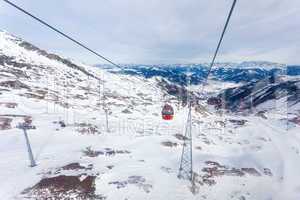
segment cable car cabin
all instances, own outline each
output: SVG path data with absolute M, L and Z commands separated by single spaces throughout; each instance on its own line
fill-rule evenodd
M 167 120 L 172 120 L 174 115 L 174 110 L 172 106 L 168 104 L 165 104 L 162 110 L 162 119 Z

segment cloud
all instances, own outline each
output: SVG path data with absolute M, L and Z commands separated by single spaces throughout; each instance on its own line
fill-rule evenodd
M 232 1 L 228 0 L 206 0 L 202 1 L 194 0 L 149 0 L 145 1 L 137 0 L 92 0 L 82 1 L 60 0 L 45 1 L 31 0 L 13 0 L 18 4 L 67 32 L 116 62 L 121 63 L 162 63 L 197 62 L 209 61 L 215 48 Z M 300 63 L 300 57 L 295 54 L 300 51 L 300 31 L 299 27 L 300 17 L 300 0 L 253 0 L 251 1 L 238 1 L 230 26 L 223 43 L 218 61 L 267 60 L 290 63 Z M 98 63 L 102 61 L 65 40 L 13 9 L 0 2 L 0 27 L 42 47 L 76 59 L 91 63 Z

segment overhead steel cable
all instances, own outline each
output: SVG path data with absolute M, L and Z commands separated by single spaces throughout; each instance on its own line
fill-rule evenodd
M 81 47 L 87 50 L 91 53 L 104 60 L 116 67 L 122 71 L 126 68 L 121 66 L 122 65 L 117 64 L 109 59 L 103 56 L 97 52 L 88 47 L 81 42 L 73 38 L 57 28 L 56 28 L 38 17 L 37 17 L 24 9 L 8 0 L 2 0 L 5 2 L 22 12 L 27 15 L 39 22 L 45 26 L 51 29 L 65 38 L 66 38 L 69 40 L 70 40 Z M 137 76 L 134 78 L 136 78 L 141 81 L 144 82 L 144 79 L 141 78 Z M 151 87 L 156 90 L 157 88 L 153 86 Z M 94 77 L 94 78 L 98 79 L 95 77 Z
M 204 84 L 205 84 L 211 72 L 217 56 L 221 45 L 225 34 L 229 23 L 233 12 L 236 4 L 237 0 L 234 0 L 233 2 L 229 13 L 224 27 L 220 38 L 216 49 L 211 63 L 210 63 L 208 72 L 205 78 L 205 80 Z
M 183 178 L 191 181 L 193 191 L 195 188 L 193 166 L 193 156 L 192 127 L 192 101 L 190 97 L 188 88 L 187 88 L 188 114 L 188 119 L 186 123 L 186 128 L 184 136 L 187 138 L 184 142 L 184 144 L 182 150 L 180 165 L 178 176 L 179 178 Z M 220 38 L 218 44 L 208 71 L 208 72 L 205 77 L 205 81 L 202 85 L 202 92 L 203 92 L 205 85 L 210 74 L 216 58 L 218 53 L 226 31 L 236 3 L 236 0 L 234 0 L 232 5 L 228 16 L 224 27 Z M 191 84 L 191 77 L 187 76 L 188 80 L 189 80 L 189 84 L 187 84 L 187 87 Z
M 38 17 L 37 17 L 24 9 L 8 0 L 2 0 L 5 2 L 22 12 L 27 15 L 39 22 L 47 27 L 51 29 L 57 33 L 78 45 L 83 48 L 87 50 L 98 57 L 117 67 L 122 69 L 122 67 L 104 56 L 88 47 L 81 42 L 73 38 L 67 34 L 56 28 Z
M 27 15 L 49 28 L 71 41 L 83 48 L 87 50 L 98 57 L 106 61 L 116 67 L 122 70 L 124 69 L 121 65 L 117 64 L 114 62 L 95 51 L 85 45 L 81 42 L 73 38 L 67 34 L 58 29 L 38 17 L 37 17 L 24 9 L 8 0 L 2 0 L 5 2 L 22 12 Z M 233 11 L 235 7 L 236 3 L 237 0 L 234 0 L 232 5 L 228 16 L 224 27 L 219 41 L 216 49 L 211 63 L 210 63 L 207 75 L 205 76 L 205 80 L 203 85 L 205 85 L 209 76 L 211 72 L 217 56 L 226 31 L 232 15 Z M 138 77 L 136 78 L 141 80 L 143 80 Z

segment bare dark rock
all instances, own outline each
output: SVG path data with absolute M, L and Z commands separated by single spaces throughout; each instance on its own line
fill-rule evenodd
M 298 117 L 295 117 L 290 120 L 289 121 L 298 125 L 300 125 L 300 116 L 296 116 Z
M 177 147 L 178 145 L 178 143 L 173 142 L 169 141 L 165 141 L 161 143 L 163 146 L 169 147 L 173 148 L 171 147 Z
M 27 98 L 39 99 L 40 100 L 45 99 L 45 96 L 43 96 L 33 93 L 23 93 L 25 94 L 20 94 L 20 96 L 23 96 Z
M 95 180 L 98 175 L 89 174 L 86 172 L 92 169 L 92 165 L 85 167 L 77 163 L 72 163 L 65 166 L 56 169 L 55 173 L 48 172 L 45 177 L 40 180 L 37 184 L 32 187 L 25 189 L 21 194 L 22 197 L 26 199 L 30 199 L 49 200 L 47 199 L 56 200 L 72 199 L 77 200 L 102 200 L 106 198 L 104 196 L 95 194 L 96 189 L 95 184 Z M 75 175 L 66 175 L 62 174 L 67 170 L 70 171 L 74 171 L 73 174 Z M 79 173 L 78 170 L 83 170 L 84 172 Z
M 121 112 L 127 114 L 131 114 L 133 112 L 128 109 L 125 109 Z
M 255 116 L 262 117 L 260 118 L 267 119 L 266 114 L 265 116 L 265 111 L 260 111 L 256 113 Z
M 12 119 L 11 118 L 1 117 L 0 118 L 0 130 L 7 130 L 12 128 L 11 125 Z
M 144 192 L 149 193 L 152 191 L 150 190 L 154 187 L 150 184 L 146 183 L 146 179 L 144 177 L 140 176 L 129 176 L 127 180 L 123 181 L 117 181 L 109 182 L 110 185 L 116 185 L 117 189 L 119 189 L 127 187 L 129 185 L 134 185 L 144 190 Z
M 261 175 L 256 169 L 252 168 L 241 168 L 242 171 L 247 174 L 254 176 L 261 176 Z
M 23 68 L 28 69 L 34 66 L 26 63 L 16 61 L 14 57 L 12 57 L 4 55 L 0 55 L 0 65 L 4 66 L 6 65 L 11 66 L 14 68 L 9 67 L 11 68 L 0 69 L 0 72 L 4 72 L 13 75 L 12 77 L 17 78 L 25 78 L 29 79 L 30 77 L 24 72 Z
M 79 94 L 75 94 L 77 95 L 73 96 L 74 99 L 87 100 L 88 98 L 89 97 L 85 96 Z
M 18 80 L 13 80 L 15 81 L 10 80 L 8 81 L 6 81 L 0 82 L 0 86 L 9 88 L 18 89 L 30 89 L 30 87 Z
M 114 168 L 114 165 L 110 165 L 106 166 L 109 170 L 110 170 Z
M 248 121 L 246 120 L 242 120 L 230 119 L 229 122 L 233 124 L 238 126 L 242 126 L 246 124 Z
M 73 163 L 69 164 L 60 168 L 60 169 L 65 170 L 73 170 L 86 169 L 86 167 L 82 166 L 78 163 Z
M 97 157 L 101 155 L 110 156 L 114 156 L 120 154 L 130 154 L 131 152 L 127 150 L 117 150 L 109 148 L 104 148 L 104 150 L 94 150 L 90 147 L 87 147 L 83 152 L 84 155 L 88 157 Z
M 207 161 L 204 163 L 208 166 L 201 169 L 202 173 L 203 174 L 200 174 L 194 173 L 194 178 L 196 183 L 203 185 L 205 184 L 211 186 L 215 184 L 216 184 L 216 180 L 214 179 L 215 177 L 228 176 L 233 176 L 244 177 L 245 175 L 256 176 L 261 176 L 261 173 L 259 172 L 254 168 L 240 168 L 242 169 L 226 166 L 214 161 Z
M 87 147 L 84 151 L 83 149 L 83 154 L 88 157 L 93 157 L 91 158 L 96 157 L 98 157 L 100 155 L 104 155 L 104 152 L 102 151 L 96 151 L 91 149 L 91 147 Z
M 195 149 L 200 150 L 202 150 L 202 147 L 200 146 L 196 146 Z
M 0 115 L 0 117 L 11 117 L 15 118 L 18 117 L 23 118 L 32 117 L 27 115 L 11 114 L 2 114 L 4 115 Z
M 264 174 L 271 177 L 272 175 L 273 177 L 272 171 L 268 168 L 264 168 L 263 171 Z
M 58 124 L 59 124 L 61 128 L 65 128 L 66 126 L 65 122 L 63 121 L 59 121 Z
M 34 186 L 23 191 L 22 194 L 26 198 L 30 198 L 42 200 L 46 200 L 50 199 L 57 200 L 71 199 L 82 200 L 102 200 L 106 198 L 102 196 L 95 194 L 95 182 L 96 176 L 88 176 L 82 180 L 77 176 L 72 176 L 60 175 L 58 176 L 49 178 L 45 178 L 35 185 Z
M 89 134 L 93 135 L 97 134 L 101 134 L 101 132 L 98 127 L 98 126 L 88 123 L 81 123 L 74 125 L 78 127 L 76 130 L 78 132 L 82 134 Z
M 182 140 L 183 141 L 188 139 L 183 135 L 181 134 L 175 134 L 174 137 L 176 137 L 178 140 Z
M 0 102 L 0 106 L 5 106 L 7 108 L 15 108 L 19 105 L 17 103 L 7 102 Z
M 219 97 L 211 97 L 207 100 L 207 104 L 210 105 L 216 106 L 214 107 L 217 109 L 218 109 L 222 107 L 222 99 Z

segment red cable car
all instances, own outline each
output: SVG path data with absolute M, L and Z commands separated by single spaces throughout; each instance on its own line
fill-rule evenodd
M 165 104 L 162 110 L 162 118 L 165 120 L 172 120 L 174 115 L 174 110 L 172 106 L 168 104 Z

